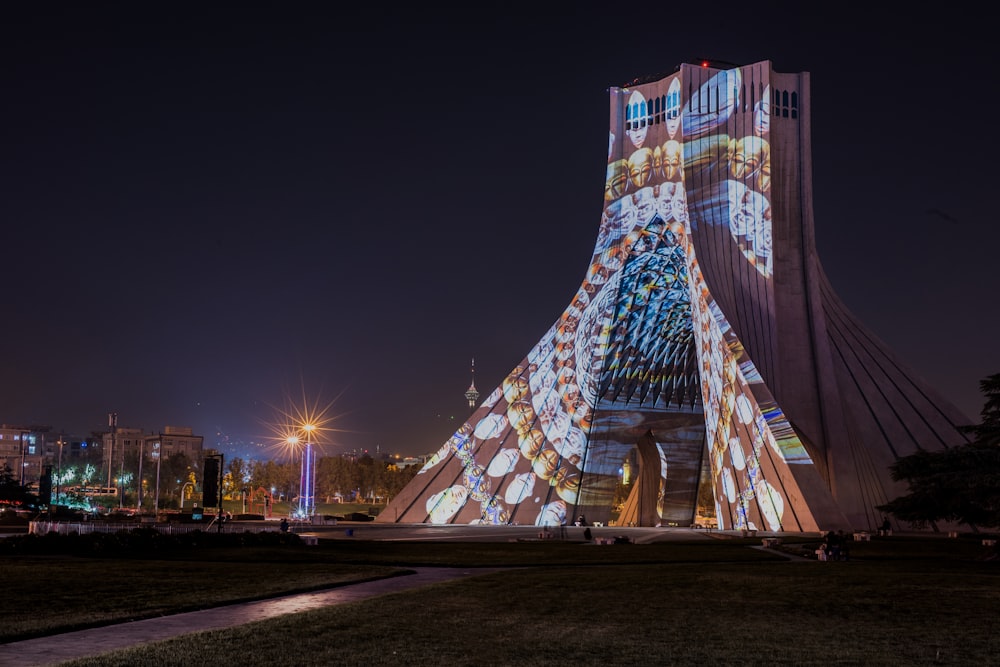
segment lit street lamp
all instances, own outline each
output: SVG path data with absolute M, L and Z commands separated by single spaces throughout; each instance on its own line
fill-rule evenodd
M 300 496 L 299 513 L 304 517 L 311 517 L 315 512 L 315 450 L 313 446 L 311 435 L 315 428 L 314 424 L 306 424 L 302 427 L 306 434 L 306 440 L 303 452 L 300 485 Z
M 311 434 L 316 428 L 315 424 L 307 423 L 300 427 L 305 435 L 304 441 L 299 436 L 293 435 L 286 438 L 286 442 L 292 450 L 297 450 L 300 444 L 302 444 L 300 485 L 299 490 L 299 500 L 297 514 L 301 519 L 312 516 L 315 512 L 315 450 L 311 438 Z

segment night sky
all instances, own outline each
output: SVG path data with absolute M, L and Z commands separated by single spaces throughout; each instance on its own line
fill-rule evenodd
M 851 10 L 806 14 L 795 3 L 704 4 L 704 11 L 653 8 L 667 3 L 630 3 L 530 14 L 474 2 L 465 12 L 432 8 L 335 11 L 332 3 L 280 3 L 191 10 L 172 3 L 36 3 L 0 10 L 2 288 L 3 342 L 0 423 L 48 425 L 76 436 L 106 428 L 108 412 L 117 412 L 119 425 L 155 432 L 167 425 L 192 427 L 209 445 L 267 439 L 292 405 L 328 411 L 328 454 L 364 449 L 412 455 L 435 451 L 470 413 L 464 397 L 474 356 L 477 386 L 484 397 L 520 361 L 568 305 L 588 266 L 600 221 L 608 143 L 608 88 L 706 57 L 742 65 L 770 59 L 779 72 L 811 72 L 815 211 L 819 254 L 830 281 L 849 308 L 909 366 L 977 422 L 982 404 L 979 381 L 1000 370 L 995 155 L 999 56 L 988 26 L 953 2 L 924 15 Z

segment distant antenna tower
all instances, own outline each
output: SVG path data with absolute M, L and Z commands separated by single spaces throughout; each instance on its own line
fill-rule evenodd
M 465 396 L 469 403 L 470 412 L 475 410 L 476 404 L 480 395 L 475 386 L 474 377 L 475 370 L 474 369 L 474 357 L 472 360 L 472 380 L 470 386 L 465 392 Z

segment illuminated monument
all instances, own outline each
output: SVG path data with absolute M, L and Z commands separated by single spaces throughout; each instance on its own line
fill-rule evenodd
M 883 517 L 875 508 L 907 490 L 891 480 L 888 468 L 897 457 L 921 449 L 936 450 L 965 441 L 956 427 L 971 422 L 906 368 L 843 306 L 825 276 L 815 249 L 811 183 L 809 74 L 780 74 L 766 61 L 742 67 L 684 64 L 675 73 L 610 89 L 610 137 L 603 213 L 591 265 L 575 297 L 553 326 L 378 517 L 383 522 L 559 525 L 585 515 L 588 521 L 609 522 L 620 470 L 627 459 L 639 462 L 618 524 L 687 526 L 694 521 L 700 479 L 711 483 L 719 528 L 800 531 L 877 528 Z

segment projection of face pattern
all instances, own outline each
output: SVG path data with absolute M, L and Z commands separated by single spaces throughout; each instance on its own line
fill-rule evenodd
M 772 225 L 770 197 L 771 175 L 770 146 L 767 137 L 770 128 L 769 105 L 769 86 L 754 110 L 753 135 L 730 140 L 727 155 L 731 179 L 729 188 L 730 230 L 733 238 L 747 260 L 765 277 L 770 277 L 772 270 Z
M 729 216 L 730 234 L 745 259 L 765 278 L 770 278 L 772 271 L 771 169 L 769 136 L 770 132 L 769 86 L 762 91 L 760 100 L 755 101 L 748 123 L 737 117 L 737 112 L 746 106 L 739 96 L 746 95 L 741 69 L 720 71 L 699 87 L 688 101 L 682 115 L 685 139 L 715 133 L 724 138 L 727 145 L 726 158 L 728 170 Z M 743 135 L 740 128 L 746 128 L 753 133 Z M 740 133 L 736 137 L 728 136 L 735 132 Z

